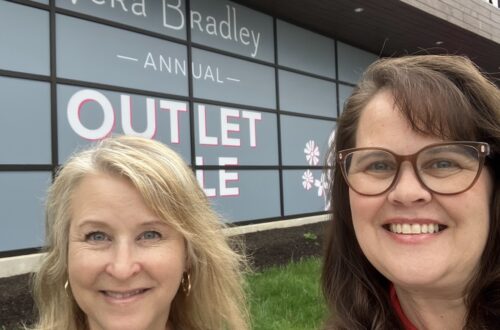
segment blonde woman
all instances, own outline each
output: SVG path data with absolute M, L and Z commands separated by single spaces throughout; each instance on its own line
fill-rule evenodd
M 46 256 L 34 280 L 34 294 L 39 313 L 36 329 L 90 329 L 144 329 L 153 330 L 226 329 L 243 330 L 248 328 L 241 270 L 243 259 L 231 249 L 221 230 L 223 226 L 219 218 L 211 209 L 191 170 L 177 154 L 159 142 L 136 137 L 121 136 L 107 139 L 69 159 L 59 172 L 49 191 L 47 201 Z

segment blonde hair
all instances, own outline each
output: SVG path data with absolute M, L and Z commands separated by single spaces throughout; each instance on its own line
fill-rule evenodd
M 66 292 L 64 285 L 68 277 L 67 272 L 68 233 L 71 220 L 72 191 L 84 177 L 98 172 L 127 178 L 141 194 L 146 204 L 162 219 L 181 233 L 186 241 L 188 259 L 187 266 L 191 276 L 192 290 L 187 298 L 180 288 L 172 302 L 169 318 L 176 329 L 228 329 L 241 330 L 248 329 L 248 313 L 245 305 L 242 270 L 246 264 L 244 258 L 232 250 L 227 239 L 221 230 L 224 226 L 219 216 L 212 211 L 206 197 L 197 182 L 191 170 L 177 154 L 160 142 L 137 137 L 121 136 L 106 139 L 87 150 L 78 153 L 69 159 L 59 172 L 49 190 L 46 205 L 46 256 L 34 278 L 33 284 L 34 296 L 39 313 L 39 318 L 35 328 L 40 330 L 69 329 L 87 329 L 86 316 L 76 303 L 70 291 Z

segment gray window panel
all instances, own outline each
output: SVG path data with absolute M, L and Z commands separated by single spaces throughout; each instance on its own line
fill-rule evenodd
M 279 83 L 280 105 L 281 110 L 335 118 L 337 114 L 336 92 L 335 83 L 298 74 L 283 70 L 279 70 Z
M 143 29 L 161 34 L 178 38 L 186 39 L 186 25 L 185 0 L 155 0 L 133 1 L 111 1 L 65 0 L 56 0 L 56 6 L 77 12 Z
M 214 170 L 197 171 L 198 182 L 203 182 L 202 186 L 216 211 L 228 222 L 235 222 L 280 216 L 279 174 L 277 170 L 240 170 L 236 169 L 227 169 L 223 172 Z M 221 184 L 230 190 L 220 189 Z M 227 180 L 228 176 L 233 178 L 232 180 Z
M 328 188 L 328 178 L 322 170 L 306 170 L 283 170 L 284 203 L 285 215 L 291 215 L 296 214 L 318 212 L 325 211 L 328 200 L 328 196 L 327 192 Z
M 0 77 L 0 98 L 2 102 L 0 109 L 0 164 L 51 164 L 51 159 L 50 87 L 49 83 L 32 81 L 23 79 Z
M 271 17 L 237 4 L 231 1 L 215 0 L 191 0 L 191 35 L 192 41 L 198 43 L 248 57 L 269 62 L 274 62 L 274 48 L 273 21 Z
M 129 94 L 64 85 L 58 85 L 57 89 L 58 105 L 58 138 L 59 162 L 63 163 L 73 152 L 91 144 L 95 140 L 101 139 L 112 134 L 140 135 L 149 138 L 153 138 L 168 145 L 182 156 L 186 162 L 190 163 L 189 107 L 186 101 L 177 101 L 133 94 Z
M 362 74 L 367 67 L 378 58 L 375 54 L 367 52 L 362 50 L 343 43 L 338 41 L 337 47 L 339 74 L 339 79 L 346 82 L 355 83 L 360 79 Z
M 0 172 L 0 219 L 2 224 L 0 232 L 0 251 L 5 251 L 38 247 L 43 246 L 45 222 L 43 206 L 45 198 L 45 193 L 51 181 L 51 172 Z
M 344 108 L 344 105 L 350 95 L 352 94 L 354 87 L 345 85 L 339 84 L 339 96 L 340 112 L 342 112 Z
M 95 23 L 60 15 L 56 15 L 57 29 L 56 37 L 57 45 L 57 70 L 58 77 L 101 83 L 165 93 L 170 93 L 180 95 L 187 95 L 187 51 L 185 46 L 159 39 Z
M 281 129 L 282 159 L 283 165 L 312 166 L 321 166 L 325 165 L 325 157 L 328 151 L 329 139 L 333 138 L 333 132 L 335 127 L 335 123 L 330 121 L 312 119 L 290 116 L 281 116 Z
M 4 1 L 0 1 L 0 41 L 1 48 L 0 57 L 0 69 L 24 72 L 35 74 L 48 75 L 50 71 L 49 38 L 49 15 L 47 11 L 29 7 Z
M 276 100 L 275 77 L 274 68 L 267 66 L 213 53 L 198 49 L 193 49 L 193 85 L 194 97 L 268 108 L 276 109 Z
M 239 165 L 278 165 L 277 128 L 276 114 L 262 112 L 250 110 L 230 108 L 203 104 L 194 104 L 196 157 L 202 157 L 203 165 L 218 165 L 219 157 L 237 157 Z
M 280 20 L 277 21 L 278 63 L 281 65 L 323 76 L 330 78 L 335 78 L 335 45 L 334 40 Z

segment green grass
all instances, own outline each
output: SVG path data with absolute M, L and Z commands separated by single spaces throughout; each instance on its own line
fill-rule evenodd
M 258 273 L 248 275 L 250 306 L 253 330 L 297 330 L 320 329 L 324 319 L 326 308 L 321 296 L 319 284 L 320 270 L 320 260 L 316 258 L 310 258 L 281 267 L 270 268 Z

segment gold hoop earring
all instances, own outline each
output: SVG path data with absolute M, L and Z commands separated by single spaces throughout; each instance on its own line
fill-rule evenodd
M 64 289 L 67 295 L 69 296 L 68 292 L 69 282 L 67 279 L 64 285 Z
M 181 282 L 182 289 L 186 297 L 189 296 L 191 289 L 190 273 L 188 272 L 184 272 L 182 277 Z

